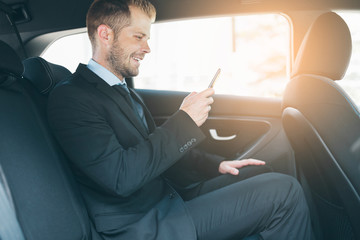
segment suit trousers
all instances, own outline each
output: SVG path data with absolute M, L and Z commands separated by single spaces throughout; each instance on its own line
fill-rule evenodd
M 228 239 L 235 240 L 258 234 L 258 239 L 273 240 L 311 240 L 311 226 L 309 212 L 305 198 L 301 187 L 295 178 L 290 176 L 278 173 L 265 173 L 239 181 L 239 176 L 223 175 L 205 182 L 201 188 L 196 190 L 197 196 L 192 196 L 193 198 L 185 202 L 194 223 L 197 233 L 198 240 L 223 240 Z

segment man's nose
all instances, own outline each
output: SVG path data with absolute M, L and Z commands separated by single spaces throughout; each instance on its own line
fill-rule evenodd
M 151 50 L 147 41 L 146 40 L 143 44 L 142 51 L 145 53 L 150 53 L 151 51 Z

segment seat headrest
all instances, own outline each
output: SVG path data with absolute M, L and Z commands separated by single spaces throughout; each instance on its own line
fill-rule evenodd
M 314 21 L 304 38 L 297 55 L 292 74 L 292 77 L 301 74 L 312 74 L 324 76 L 334 80 L 338 80 L 342 79 L 346 72 L 351 56 L 352 48 L 351 35 L 348 27 L 344 20 L 338 15 L 332 12 L 328 12 L 321 15 Z
M 23 61 L 24 67 L 25 69 L 23 75 L 26 79 L 30 80 L 40 93 L 45 94 L 43 95 L 48 95 L 50 91 L 54 88 L 57 83 L 66 78 L 72 74 L 69 70 L 62 66 L 50 63 L 40 57 L 31 57 Z
M 20 58 L 17 54 L 9 45 L 4 42 L 0 40 L 0 71 L 1 75 L 8 74 L 12 74 L 19 77 L 22 75 L 24 68 Z

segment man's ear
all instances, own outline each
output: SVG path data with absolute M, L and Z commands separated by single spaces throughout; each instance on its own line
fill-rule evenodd
M 102 24 L 98 26 L 97 31 L 97 35 L 100 42 L 106 45 L 112 45 L 112 44 L 114 40 L 114 33 L 112 29 L 108 26 L 104 24 Z

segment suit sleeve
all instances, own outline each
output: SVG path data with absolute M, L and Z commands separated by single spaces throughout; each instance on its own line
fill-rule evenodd
M 130 195 L 155 178 L 159 176 L 186 154 L 205 138 L 203 133 L 186 113 L 180 110 L 175 113 L 169 120 L 159 127 L 147 138 L 130 147 L 126 148 L 120 144 L 114 131 L 105 118 L 94 109 L 95 102 L 82 91 L 70 85 L 64 85 L 54 89 L 49 99 L 48 106 L 48 114 L 49 122 L 62 148 L 72 162 L 81 173 L 94 182 L 101 188 L 112 194 L 119 195 L 125 197 Z
M 221 175 L 218 170 L 220 163 L 226 159 L 221 156 L 210 154 L 199 149 L 193 149 L 172 166 L 165 172 L 165 176 L 176 186 L 181 188 L 185 188 L 201 181 Z

